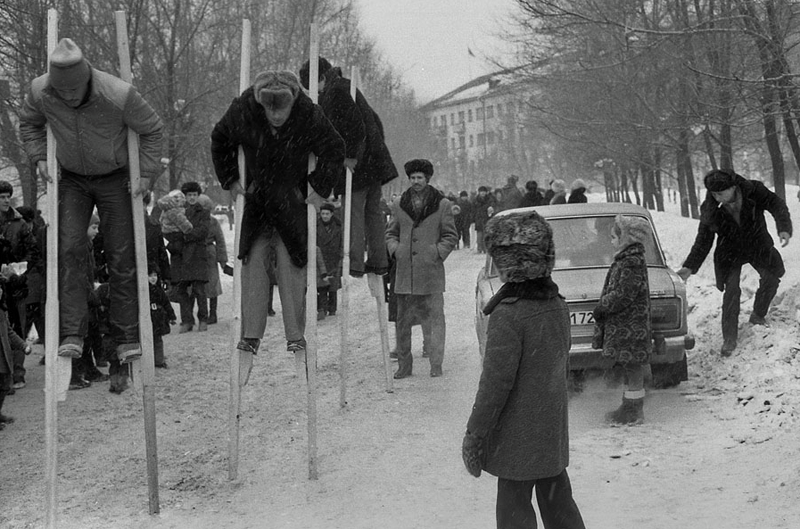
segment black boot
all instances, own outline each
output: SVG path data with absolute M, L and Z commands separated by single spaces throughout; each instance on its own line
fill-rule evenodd
M 640 424 L 644 421 L 643 410 L 643 398 L 630 399 L 623 397 L 622 405 L 616 410 L 606 414 L 606 421 L 613 424 L 626 425 Z
M 206 323 L 209 324 L 215 324 L 218 322 L 217 315 L 218 297 L 210 297 L 209 300 L 209 312 L 208 317 Z
M 406 355 L 397 355 L 402 357 L 398 359 L 398 370 L 394 374 L 394 379 L 401 379 L 412 376 L 412 370 L 413 360 L 410 352 Z

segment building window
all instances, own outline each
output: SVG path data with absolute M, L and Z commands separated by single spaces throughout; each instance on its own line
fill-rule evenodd
M 496 105 L 497 109 L 497 113 L 498 117 L 502 116 L 502 108 L 503 110 L 502 104 L 499 103 Z
M 447 118 L 446 114 L 444 114 L 441 116 L 440 123 L 442 127 L 446 127 L 447 125 Z
M 494 116 L 494 107 L 491 105 L 486 107 L 486 118 L 489 119 L 493 118 Z
M 450 115 L 450 123 L 451 125 L 455 125 L 455 115 L 456 114 L 452 113 Z
M 478 133 L 477 136 L 477 146 L 479 147 L 483 147 L 485 144 L 485 135 L 482 133 Z
M 474 137 L 475 136 L 471 135 L 469 137 L 469 147 L 474 147 Z
M 466 147 L 466 141 L 465 136 L 461 135 L 460 137 L 459 135 L 459 146 L 462 150 L 463 149 Z
M 437 125 L 437 119 L 435 116 L 431 118 L 431 128 L 433 128 L 435 129 Z
M 480 120 L 484 119 L 484 112 L 483 107 L 478 107 L 476 110 L 476 120 Z
M 465 112 L 463 111 L 459 111 L 458 114 L 458 122 L 460 123 L 464 123 L 465 119 Z
M 468 118 L 468 122 L 472 122 L 473 120 L 473 113 L 472 109 L 469 109 L 467 114 Z
M 491 131 L 487 133 L 487 141 L 488 145 L 493 145 L 494 143 L 494 132 Z

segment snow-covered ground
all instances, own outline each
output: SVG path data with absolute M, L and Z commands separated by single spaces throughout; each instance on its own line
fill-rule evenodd
M 239 479 L 227 480 L 228 367 L 231 281 L 224 275 L 219 322 L 206 333 L 171 334 L 164 338 L 169 369 L 156 371 L 161 515 L 148 516 L 140 397 L 131 391 L 114 396 L 103 383 L 70 394 L 59 408 L 59 528 L 364 528 L 485 528 L 494 526 L 495 479 L 487 475 L 475 480 L 462 467 L 460 445 L 481 370 L 473 321 L 475 276 L 484 259 L 470 250 L 458 250 L 447 261 L 447 343 L 443 378 L 429 379 L 418 327 L 414 331 L 414 377 L 394 382 L 393 393 L 386 392 L 375 306 L 364 279 L 353 284 L 347 356 L 347 407 L 339 408 L 339 316 L 319 322 L 318 418 L 319 480 L 308 481 L 305 382 L 297 377 L 293 357 L 285 352 L 280 316 L 270 319 L 262 353 L 257 356 L 251 382 L 243 390 Z M 675 388 L 648 392 L 644 426 L 611 429 L 602 422 L 603 414 L 619 404 L 620 390 L 593 383 L 570 401 L 571 462 L 569 470 L 576 499 L 588 527 L 603 529 L 697 527 L 794 529 L 800 517 L 800 447 L 797 442 L 800 371 L 796 302 L 800 280 L 800 235 L 781 251 L 788 267 L 765 329 L 747 324 L 758 277 L 745 267 L 739 347 L 731 358 L 719 357 L 721 294 L 714 288 L 712 258 L 688 282 L 689 322 L 698 342 L 689 357 L 690 380 Z M 36 365 L 40 349 L 28 360 L 28 386 L 7 400 L 5 411 L 18 419 L 0 434 L 0 528 L 44 527 L 43 368 Z M 679 217 L 677 206 L 669 203 L 667 212 L 653 214 L 670 265 L 677 270 L 695 238 L 697 222 Z M 800 219 L 795 187 L 787 189 L 793 219 Z M 232 256 L 233 233 L 223 224 Z

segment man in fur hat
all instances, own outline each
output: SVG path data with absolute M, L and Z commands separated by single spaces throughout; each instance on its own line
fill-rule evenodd
M 496 519 L 498 528 L 536 527 L 536 514 L 531 502 L 534 488 L 544 528 L 581 529 L 585 527 L 579 510 L 573 498 L 567 467 L 569 463 L 568 392 L 567 388 L 570 342 L 569 309 L 550 275 L 555 261 L 552 228 L 536 212 L 508 214 L 493 218 L 487 223 L 485 235 L 486 246 L 504 283 L 484 309 L 489 318 L 484 362 L 478 389 L 462 445 L 463 460 L 470 474 L 478 478 L 484 470 L 497 477 Z
M 716 249 L 714 253 L 714 264 L 717 288 L 723 292 L 722 319 L 723 344 L 721 350 L 722 356 L 730 356 L 737 346 L 741 291 L 740 286 L 741 269 L 744 264 L 749 264 L 759 273 L 760 281 L 749 322 L 756 325 L 766 325 L 765 318 L 785 270 L 781 256 L 768 232 L 764 212 L 769 211 L 775 220 L 781 245 L 785 247 L 792 236 L 792 224 L 786 202 L 758 181 L 748 180 L 729 170 L 711 170 L 703 179 L 708 192 L 701 206 L 701 217 L 695 242 L 681 269 L 677 273 L 685 280 L 699 269 L 709 252 L 716 238 Z
M 104 233 L 104 251 L 109 264 L 111 297 L 110 318 L 117 333 L 117 354 L 120 361 L 127 362 L 142 355 L 139 341 L 137 287 L 132 208 L 130 195 L 127 140 L 129 129 L 139 134 L 140 144 L 141 180 L 139 193 L 147 192 L 151 180 L 159 175 L 163 125 L 159 117 L 133 86 L 111 75 L 91 67 L 80 49 L 70 38 L 61 40 L 50 56 L 50 72 L 33 80 L 20 113 L 20 131 L 25 150 L 44 179 L 59 177 L 59 222 L 58 245 L 59 250 L 60 356 L 79 357 L 82 351 L 87 319 L 87 292 L 85 288 L 86 234 L 93 208 L 97 207 Z M 46 129 L 49 123 L 57 142 L 57 157 L 60 175 L 48 175 Z
M 242 333 L 238 348 L 256 354 L 266 327 L 270 283 L 268 271 L 273 252 L 277 255 L 277 279 L 288 351 L 302 352 L 306 345 L 304 335 L 307 250 L 307 204 L 313 204 L 318 210 L 331 193 L 343 167 L 345 148 L 343 140 L 320 109 L 303 91 L 295 74 L 288 71 L 268 71 L 258 74 L 253 85 L 235 99 L 212 132 L 212 156 L 217 176 L 223 188 L 231 191 L 232 198 L 244 193 L 245 201 L 238 258 L 242 260 Z M 240 146 L 244 149 L 247 175 L 247 190 L 240 185 L 236 151 Z M 308 160 L 310 153 L 316 156 L 316 169 L 308 175 Z
M 409 178 L 410 186 L 392 207 L 393 215 L 386 232 L 386 244 L 388 252 L 396 259 L 396 275 L 394 289 L 397 299 L 397 344 L 398 370 L 394 375 L 394 379 L 401 379 L 412 375 L 411 328 L 414 321 L 422 321 L 423 333 L 429 338 L 425 340 L 430 362 L 430 376 L 441 377 L 445 343 L 445 326 L 443 293 L 445 289 L 445 276 L 444 261 L 459 242 L 452 211 L 452 204 L 439 190 L 429 185 L 434 170 L 430 160 L 416 159 L 406 163 L 404 169 Z
M 385 142 L 383 126 L 376 112 L 372 109 L 360 90 L 356 91 L 355 102 L 350 94 L 351 81 L 342 76 L 341 68 L 332 66 L 327 59 L 319 57 L 319 103 L 327 117 L 345 141 L 346 149 L 344 165 L 353 171 L 351 214 L 350 265 L 350 275 L 360 278 L 365 273 L 375 273 L 381 276 L 389 271 L 384 237 L 385 217 L 381 209 L 381 187 L 397 177 L 398 173 Z M 305 61 L 300 71 L 301 81 L 305 88 L 309 87 L 309 62 Z M 345 190 L 345 179 L 340 179 L 335 188 L 336 195 L 343 195 Z M 346 205 L 342 200 L 342 212 Z

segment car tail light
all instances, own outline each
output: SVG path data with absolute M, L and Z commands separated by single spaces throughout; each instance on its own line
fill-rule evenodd
M 681 300 L 678 298 L 668 298 L 664 299 L 651 299 L 651 318 L 652 328 L 654 331 L 661 330 L 676 330 L 681 328 L 682 319 L 681 306 Z

